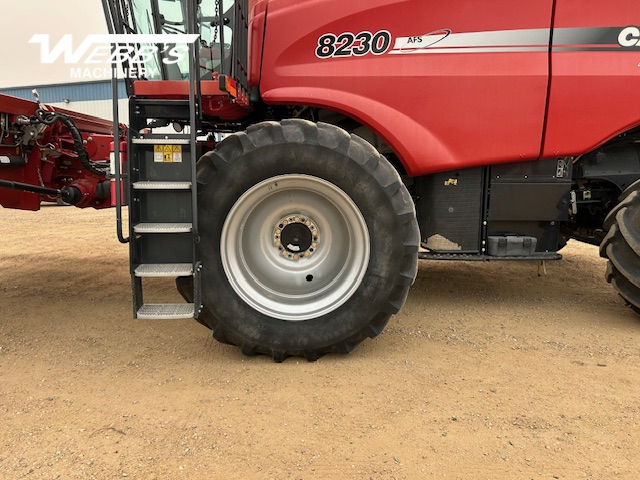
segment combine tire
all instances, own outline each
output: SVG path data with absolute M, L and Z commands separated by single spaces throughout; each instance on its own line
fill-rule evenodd
M 625 190 L 621 196 L 619 204 L 611 211 L 605 220 L 604 225 L 608 232 L 600 247 L 600 255 L 608 259 L 606 278 L 634 311 L 640 314 L 640 181 L 637 181 Z
M 204 309 L 198 320 L 212 329 L 214 338 L 222 342 L 237 345 L 245 355 L 266 354 L 279 362 L 290 356 L 303 356 L 312 361 L 329 352 L 347 353 L 367 337 L 373 338 L 381 332 L 391 316 L 402 307 L 417 273 L 418 230 L 413 202 L 395 169 L 369 143 L 332 125 L 298 120 L 286 120 L 281 122 L 264 122 L 227 138 L 198 161 L 199 228 L 200 232 L 199 256 L 202 262 L 202 294 Z M 178 288 L 188 300 L 191 296 L 188 280 L 180 279 Z

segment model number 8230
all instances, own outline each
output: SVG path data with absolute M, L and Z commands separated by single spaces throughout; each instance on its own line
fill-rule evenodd
M 316 52 L 316 56 L 322 59 L 340 57 L 359 56 L 363 56 L 370 53 L 374 55 L 383 55 L 390 47 L 392 38 L 390 32 L 382 30 L 375 33 L 364 31 L 357 34 L 346 32 L 339 35 L 328 33 L 319 37 Z

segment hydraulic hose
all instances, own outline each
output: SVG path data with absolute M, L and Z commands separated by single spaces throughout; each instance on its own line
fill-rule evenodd
M 98 169 L 92 164 L 88 154 L 84 147 L 84 141 L 80 132 L 71 118 L 59 112 L 49 112 L 39 108 L 35 113 L 35 122 L 32 116 L 32 123 L 41 123 L 47 125 L 51 125 L 57 121 L 60 121 L 69 131 L 74 141 L 74 146 L 80 161 L 84 168 L 96 175 L 105 176 L 105 171 Z

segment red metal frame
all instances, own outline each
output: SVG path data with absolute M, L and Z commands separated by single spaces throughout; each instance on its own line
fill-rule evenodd
M 85 169 L 76 153 L 72 136 L 60 122 L 46 127 L 36 142 L 25 147 L 14 145 L 0 145 L 0 155 L 9 155 L 26 156 L 27 162 L 22 166 L 0 166 L 0 179 L 57 189 L 69 186 L 77 187 L 82 194 L 82 199 L 76 206 L 81 207 L 105 208 L 110 206 L 110 198 L 97 198 L 96 191 L 99 184 L 109 179 L 106 175 L 98 175 Z M 81 132 L 85 143 L 85 149 L 92 161 L 109 161 L 109 146 L 113 139 L 113 125 L 110 121 L 88 115 L 57 108 L 54 110 L 69 116 Z M 44 195 L 0 188 L 0 205 L 6 208 L 14 208 L 28 210 L 39 210 L 41 201 L 55 201 L 56 199 Z M 23 115 L 29 117 L 35 114 L 37 107 L 35 102 L 0 94 L 0 112 L 8 114 L 9 123 L 15 123 L 18 116 Z M 5 139 L 5 143 L 12 143 L 16 140 L 12 136 Z

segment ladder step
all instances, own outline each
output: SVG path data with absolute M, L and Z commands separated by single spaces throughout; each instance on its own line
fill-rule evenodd
M 192 182 L 174 182 L 152 181 L 142 181 L 133 183 L 133 189 L 138 190 L 191 190 Z
M 186 136 L 185 138 L 132 138 L 131 141 L 133 144 L 152 145 L 186 145 L 190 144 L 190 137 Z
M 140 264 L 134 271 L 135 276 L 140 277 L 168 277 L 189 276 L 193 274 L 193 268 L 191 263 L 178 263 L 174 264 Z
M 135 233 L 188 233 L 192 231 L 192 223 L 141 223 L 134 226 L 133 229 Z
M 142 319 L 161 320 L 193 318 L 194 314 L 194 304 L 190 303 L 191 304 L 143 304 L 137 313 L 137 318 Z

